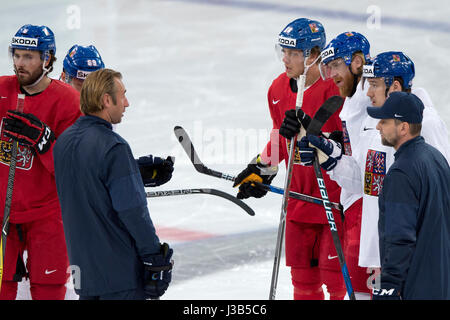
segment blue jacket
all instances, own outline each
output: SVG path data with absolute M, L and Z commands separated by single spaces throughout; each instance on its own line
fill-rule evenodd
M 82 116 L 57 139 L 54 148 L 55 177 L 60 204 L 70 264 L 79 267 L 81 277 L 80 288 L 75 288 L 76 294 L 95 296 L 125 290 L 131 290 L 143 285 L 143 268 L 142 259 L 149 255 L 159 252 L 160 244 L 148 212 L 145 191 L 138 167 L 127 142 L 113 131 L 110 123 L 96 116 Z
M 379 232 L 381 267 L 381 288 L 388 289 L 395 288 L 400 294 L 403 299 L 450 299 L 450 168 L 443 155 L 433 147 L 425 143 L 423 137 L 419 136 L 401 145 L 395 154 L 395 162 L 390 168 L 385 178 L 382 193 L 379 198 L 379 206 L 380 212 L 378 226 Z

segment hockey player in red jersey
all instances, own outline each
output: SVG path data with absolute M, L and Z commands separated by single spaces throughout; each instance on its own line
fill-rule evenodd
M 237 176 L 234 186 L 239 186 L 238 198 L 261 197 L 268 193 L 250 181 L 257 180 L 269 185 L 275 176 L 278 163 L 284 160 L 287 166 L 291 137 L 298 133 L 300 125 L 295 116 L 295 106 L 297 90 L 296 78 L 305 73 L 306 79 L 302 108 L 303 112 L 312 117 L 323 103 L 332 95 L 339 95 L 339 91 L 332 80 L 323 81 L 320 76 L 318 65 L 320 58 L 320 51 L 326 43 L 325 32 L 320 22 L 302 18 L 289 23 L 279 35 L 279 48 L 286 71 L 274 80 L 268 92 L 269 109 L 273 123 L 271 138 L 264 151 Z M 346 291 L 337 256 L 323 206 L 290 198 L 288 203 L 286 225 L 286 264 L 291 267 L 291 275 L 294 288 L 294 300 L 324 300 L 322 285 L 326 285 L 331 299 L 343 299 Z M 311 167 L 300 166 L 297 149 L 293 168 L 291 190 L 321 198 L 314 171 Z M 340 188 L 324 174 L 325 181 L 330 201 L 339 202 Z M 342 129 L 337 112 L 323 126 L 324 133 Z M 338 211 L 334 213 L 339 232 L 342 234 L 342 224 Z
M 7 239 L 0 299 L 11 300 L 16 298 L 18 282 L 25 276 L 29 276 L 32 299 L 64 299 L 66 289 L 68 261 L 60 208 L 55 185 L 53 155 L 52 149 L 56 138 L 81 115 L 79 107 L 79 95 L 77 91 L 63 82 L 49 78 L 48 74 L 52 71 L 56 50 L 54 33 L 46 26 L 25 25 L 19 29 L 13 38 L 10 48 L 15 75 L 0 77 L 0 108 L 1 130 L 0 169 L 0 203 L 4 204 L 7 186 L 11 146 L 14 140 L 19 142 L 17 162 L 11 206 L 9 231 Z M 19 93 L 25 95 L 23 112 L 15 111 Z M 26 267 L 23 262 L 23 253 L 26 249 L 28 255 Z M 0 214 L 3 222 L 3 209 Z

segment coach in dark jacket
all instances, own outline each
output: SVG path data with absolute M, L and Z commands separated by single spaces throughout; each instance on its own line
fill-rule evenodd
M 121 74 L 109 69 L 103 69 L 90 74 L 84 82 L 81 93 L 81 109 L 85 115 L 80 118 L 58 138 L 54 148 L 55 175 L 58 194 L 61 206 L 63 222 L 70 264 L 80 270 L 74 274 L 80 285 L 74 289 L 83 300 L 114 299 L 136 299 L 157 298 L 163 294 L 171 280 L 171 261 L 172 251 L 167 244 L 160 243 L 149 215 L 143 182 L 138 166 L 126 141 L 112 130 L 112 124 L 119 123 L 128 104 Z
M 381 119 L 376 127 L 380 132 L 382 143 L 395 148 L 395 161 L 386 175 L 379 201 L 380 212 L 378 226 L 379 232 L 381 267 L 381 287 L 374 290 L 373 299 L 450 299 L 450 168 L 444 157 L 438 150 L 426 143 L 420 133 L 424 107 L 420 99 L 413 94 L 402 92 L 391 93 L 382 107 L 367 107 L 370 117 Z

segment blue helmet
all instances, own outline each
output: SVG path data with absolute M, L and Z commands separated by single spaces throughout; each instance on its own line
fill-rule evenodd
M 42 52 L 42 53 L 55 55 L 56 51 L 55 38 L 54 34 L 50 28 L 45 26 L 37 26 L 28 24 L 21 27 L 16 33 L 11 42 L 10 48 L 11 54 L 15 48 L 16 49 L 34 50 Z
M 317 21 L 304 18 L 299 18 L 288 24 L 280 33 L 278 37 L 278 43 L 281 47 L 295 49 L 303 50 L 305 56 L 309 56 L 310 50 L 317 46 L 321 51 L 326 43 L 326 37 L 323 25 Z
M 95 71 L 99 69 L 103 69 L 105 66 L 99 53 L 95 46 L 91 45 L 87 46 L 73 45 L 69 50 L 63 62 L 63 68 L 69 78 L 77 78 L 83 80 L 87 77 L 88 74 Z
M 386 88 L 390 87 L 394 81 L 394 77 L 401 77 L 403 81 L 403 89 L 407 89 L 411 88 L 413 79 L 415 75 L 415 69 L 413 61 L 408 56 L 401 52 L 397 51 L 389 51 L 378 54 L 368 65 L 364 66 L 363 76 L 367 78 L 383 78 L 386 84 Z
M 369 42 L 362 34 L 355 32 L 344 32 L 332 40 L 330 42 L 322 51 L 321 55 L 322 63 L 326 64 L 329 62 L 338 58 L 343 58 L 347 66 L 352 63 L 353 54 L 357 52 L 362 52 L 367 63 L 370 59 L 370 46 Z

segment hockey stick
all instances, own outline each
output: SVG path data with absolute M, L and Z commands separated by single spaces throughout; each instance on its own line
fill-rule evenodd
M 285 191 L 283 195 L 280 217 L 277 236 L 272 274 L 269 296 L 269 300 L 275 300 L 277 285 L 278 281 L 279 269 L 282 252 L 286 222 L 287 208 L 289 198 L 289 194 L 293 170 L 293 165 L 295 157 L 295 150 L 297 138 L 297 134 L 291 138 L 287 169 L 286 170 L 284 189 Z M 296 113 L 301 109 L 303 102 L 303 96 L 306 78 L 307 69 L 305 68 L 304 72 L 297 80 L 297 88 L 296 103 L 295 107 Z M 299 135 L 304 135 L 304 130 L 302 127 Z
M 1 248 L 0 267 L 0 290 L 1 292 L 1 287 L 3 275 L 4 262 L 6 246 L 6 242 L 9 229 L 9 222 L 14 184 L 16 166 L 17 162 L 18 142 L 13 139 L 11 143 L 11 156 L 10 160 L 8 177 L 6 194 L 4 212 L 3 220 L 2 225 L 2 231 L 0 243 Z M 18 98 L 17 102 L 16 111 L 22 112 L 25 98 L 25 94 L 18 94 Z
M 217 196 L 228 200 L 232 202 L 240 207 L 248 213 L 249 215 L 254 216 L 255 212 L 246 204 L 242 201 L 231 195 L 222 191 L 216 189 L 204 188 L 198 188 L 194 189 L 186 189 L 172 190 L 162 191 L 146 192 L 146 196 L 149 198 L 157 197 L 170 196 L 184 195 L 197 194 L 208 194 Z
M 328 195 L 318 158 L 317 152 L 314 152 L 314 157 L 313 166 L 323 202 L 323 204 L 334 243 L 344 280 L 350 300 L 356 300 L 354 292 L 351 283 L 350 277 L 343 252 L 336 225 L 333 213 L 328 201 Z M 320 135 L 321 128 L 320 121 L 316 121 L 314 120 L 328 119 L 333 113 L 337 111 L 341 104 L 343 99 L 341 97 L 341 103 L 333 105 L 326 109 L 319 109 L 314 118 L 311 122 L 307 129 L 307 134 Z
M 194 147 L 192 142 L 189 136 L 185 130 L 181 126 L 177 126 L 174 128 L 174 132 L 178 140 L 187 154 L 193 165 L 196 170 L 200 173 L 212 176 L 218 178 L 230 181 L 235 181 L 235 176 L 234 176 L 217 171 L 211 169 L 205 166 L 199 158 Z M 289 197 L 300 200 L 321 205 L 323 201 L 321 199 L 317 198 L 307 195 L 291 191 L 289 193 Z M 265 190 L 283 195 L 284 193 L 284 189 L 272 186 L 273 185 L 266 185 L 261 183 L 255 182 L 259 186 Z M 331 203 L 332 207 L 340 211 L 342 207 L 339 203 Z

